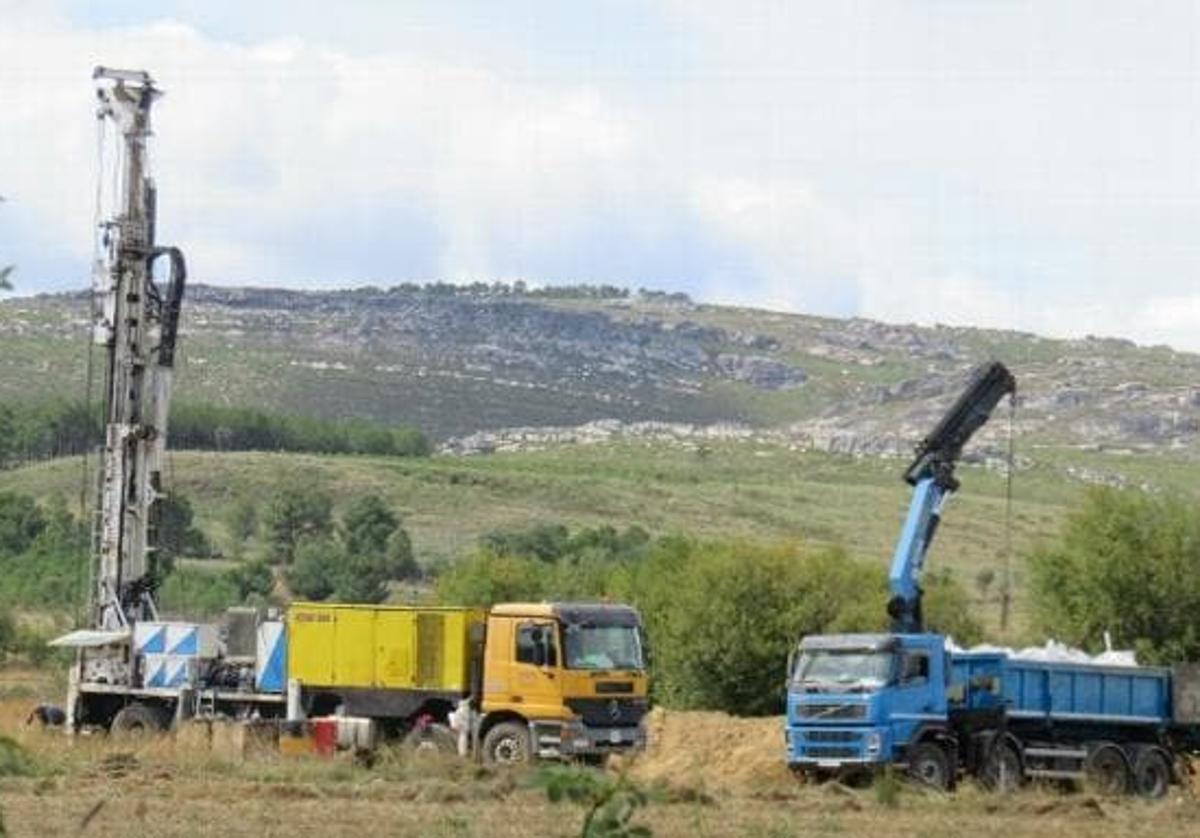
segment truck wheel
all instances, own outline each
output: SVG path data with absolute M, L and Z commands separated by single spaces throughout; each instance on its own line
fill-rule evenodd
M 1136 758 L 1133 773 L 1133 786 L 1136 793 L 1143 797 L 1154 799 L 1162 798 L 1167 792 L 1171 779 L 1171 767 L 1165 755 L 1158 748 L 1148 748 L 1141 751 Z
M 519 765 L 531 762 L 531 743 L 528 729 L 525 725 L 513 722 L 503 722 L 492 727 L 484 737 L 482 745 L 482 758 L 485 763 L 493 765 Z
M 1129 765 L 1121 748 L 1115 744 L 1108 743 L 1097 746 L 1087 757 L 1084 767 L 1088 783 L 1100 794 L 1114 796 L 1127 794 L 1130 787 L 1130 776 Z
M 117 712 L 110 725 L 110 734 L 114 736 L 132 738 L 144 736 L 162 732 L 167 726 L 167 720 L 164 713 L 160 709 L 141 703 L 131 703 Z
M 1023 775 L 1019 753 L 1010 741 L 1000 741 L 992 746 L 982 766 L 979 777 L 983 785 L 990 791 L 1000 794 L 1009 794 L 1019 789 L 1023 779 Z
M 951 780 L 949 759 L 945 750 L 935 742 L 923 742 L 915 747 L 910 754 L 909 763 L 909 773 L 913 778 L 926 785 L 941 790 L 948 790 Z

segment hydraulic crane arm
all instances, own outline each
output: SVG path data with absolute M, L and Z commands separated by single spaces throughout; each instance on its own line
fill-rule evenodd
M 905 481 L 914 487 L 910 505 L 892 561 L 889 577 L 890 597 L 887 609 L 896 633 L 921 632 L 923 628 L 919 580 L 925 557 L 939 524 L 943 504 L 959 486 L 954 470 L 963 448 L 975 432 L 987 422 L 996 406 L 1005 396 L 1015 394 L 1016 380 L 1002 363 L 992 362 L 976 370 L 968 387 L 930 433 L 917 446 L 915 458 L 904 474 Z

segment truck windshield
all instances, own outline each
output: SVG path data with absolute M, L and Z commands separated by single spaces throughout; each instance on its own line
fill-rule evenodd
M 891 678 L 894 659 L 893 653 L 850 650 L 820 650 L 801 653 L 793 674 L 793 683 L 798 685 L 836 687 L 877 688 L 887 683 Z
M 638 628 L 631 626 L 566 625 L 564 629 L 565 666 L 570 669 L 598 670 L 615 669 L 638 670 L 643 668 L 641 642 Z

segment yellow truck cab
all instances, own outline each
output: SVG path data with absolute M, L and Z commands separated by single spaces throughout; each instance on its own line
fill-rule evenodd
M 482 757 L 488 762 L 520 762 L 532 756 L 545 757 L 595 755 L 644 746 L 643 718 L 648 708 L 640 618 L 633 608 L 622 605 L 567 603 L 497 604 L 487 616 L 480 722 L 476 734 Z
M 292 719 L 331 714 L 372 719 L 387 733 L 406 736 L 410 741 L 471 752 L 490 763 L 520 763 L 536 758 L 591 757 L 643 747 L 647 687 L 640 616 L 627 605 L 588 603 L 525 603 L 496 605 L 493 609 L 293 603 L 286 617 L 286 667 L 287 715 Z

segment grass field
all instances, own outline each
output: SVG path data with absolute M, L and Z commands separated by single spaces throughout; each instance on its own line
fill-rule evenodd
M 44 673 L 0 668 L 0 733 L 13 737 L 30 757 L 17 769 L 6 747 L 0 765 L 0 807 L 10 836 L 289 836 L 393 835 L 402 836 L 578 836 L 584 809 L 569 803 L 551 804 L 528 772 L 493 772 L 452 759 L 419 758 L 387 751 L 373 768 L 358 767 L 348 759 L 287 758 L 265 753 L 239 759 L 213 753 L 189 739 L 119 742 L 96 736 L 69 740 L 60 734 L 24 728 L 22 720 L 38 696 L 51 687 Z M 648 753 L 622 767 L 636 784 L 650 792 L 650 803 L 632 819 L 658 836 L 905 836 L 937 838 L 965 835 L 1060 838 L 1064 835 L 1157 836 L 1193 834 L 1200 817 L 1200 803 L 1189 787 L 1178 788 L 1160 802 L 1102 798 L 1088 792 L 1026 791 L 1006 798 L 993 797 L 967 784 L 949 796 L 902 784 L 893 801 L 874 789 L 800 785 L 783 767 L 779 719 L 734 719 L 713 713 L 655 713 Z
M 852 555 L 885 564 L 889 559 L 910 494 L 900 475 L 907 462 L 897 459 L 863 458 L 798 451 L 781 445 L 749 441 L 696 444 L 626 441 L 469 457 L 398 458 L 270 453 L 173 452 L 169 457 L 168 484 L 192 501 L 199 525 L 225 556 L 254 555 L 264 548 L 254 539 L 237 551 L 223 523 L 232 504 L 262 505 L 280 485 L 314 484 L 330 492 L 339 508 L 358 495 L 381 494 L 402 516 L 422 563 L 452 560 L 471 549 L 480 535 L 498 529 L 561 522 L 571 526 L 640 525 L 655 535 L 684 534 L 702 538 L 798 541 L 844 546 Z M 1014 586 L 1014 628 L 1007 640 L 1023 643 L 1026 612 L 1022 559 L 1039 543 L 1053 536 L 1069 509 L 1082 497 L 1088 479 L 1193 493 L 1200 484 L 1200 464 L 1162 454 L 1111 452 L 1042 445 L 1027 452 L 1035 464 L 1017 470 L 1010 516 L 1006 503 L 1006 482 L 1001 472 L 970 465 L 959 466 L 962 487 L 949 504 L 927 565 L 931 569 L 948 568 L 981 604 L 980 613 L 994 635 L 998 616 L 998 581 L 985 589 L 976 584 L 982 570 L 1002 579 L 1010 540 Z M 78 509 L 83 463 L 75 457 L 0 473 L 0 489 L 31 494 L 43 499 L 59 496 Z M 226 562 L 192 562 L 219 568 Z
M 559 521 L 573 526 L 638 524 L 654 534 L 686 534 L 706 538 L 741 538 L 762 541 L 795 540 L 844 546 L 854 555 L 885 563 L 890 555 L 908 499 L 908 489 L 899 478 L 903 462 L 799 452 L 780 446 L 746 442 L 714 444 L 702 450 L 659 444 L 631 443 L 567 446 L 538 451 L 475 457 L 412 459 L 258 453 L 172 453 L 169 482 L 194 503 L 199 524 L 228 555 L 234 552 L 222 522 L 229 504 L 263 502 L 277 486 L 304 481 L 325 488 L 342 504 L 359 494 L 379 493 L 400 511 L 422 562 L 451 559 L 472 547 L 478 536 L 493 529 Z M 974 594 L 994 598 L 997 590 L 978 591 L 974 580 L 987 568 L 1000 578 L 1011 533 L 1018 625 L 1023 607 L 1020 556 L 1054 532 L 1069 505 L 1082 493 L 1082 484 L 1066 478 L 1060 465 L 1044 465 L 1021 471 L 1015 481 L 1011 519 L 1006 516 L 1004 476 L 978 467 L 961 468 L 962 488 L 948 510 L 929 561 L 930 568 L 950 568 Z M 77 504 L 82 477 L 79 458 L 0 473 L 0 489 L 27 492 L 43 498 L 58 494 Z M 999 607 L 987 607 L 984 616 L 993 621 Z

